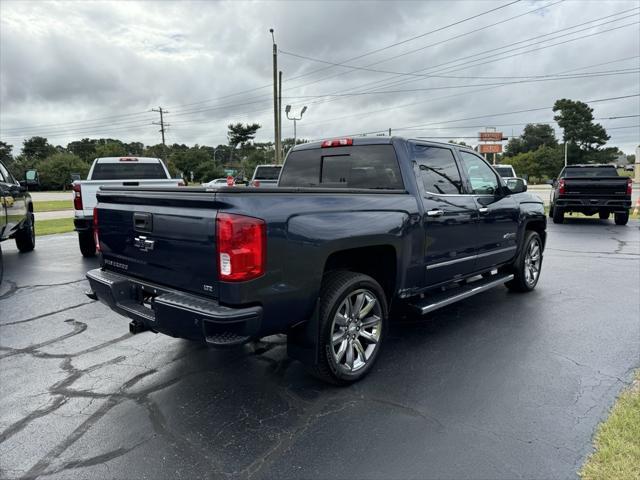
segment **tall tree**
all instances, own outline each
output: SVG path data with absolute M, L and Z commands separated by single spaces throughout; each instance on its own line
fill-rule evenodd
M 22 155 L 32 161 L 37 161 L 42 160 L 52 155 L 57 152 L 56 147 L 50 144 L 45 137 L 35 136 L 23 141 Z
M 3 141 L 0 141 L 0 159 L 4 164 L 8 165 L 13 162 L 12 150 L 13 146 Z
M 227 138 L 232 151 L 236 149 L 239 144 L 242 150 L 249 141 L 254 139 L 257 131 L 262 126 L 256 123 L 250 124 L 235 123 L 237 124 L 229 124 Z
M 593 122 L 593 109 L 583 102 L 566 99 L 560 99 L 555 102 L 553 109 L 555 114 L 554 119 L 563 130 L 563 137 L 564 141 L 577 145 L 583 154 L 590 151 L 597 150 L 608 141 L 610 137 L 602 125 Z
M 553 128 L 549 125 L 545 124 L 527 124 L 524 128 L 523 133 L 518 137 L 511 138 L 505 148 L 505 155 L 510 157 L 522 153 L 534 151 L 543 146 L 554 147 L 558 144 Z
M 96 156 L 96 141 L 88 138 L 83 138 L 82 140 L 70 142 L 67 146 L 67 150 L 80 158 L 86 162 L 92 161 Z

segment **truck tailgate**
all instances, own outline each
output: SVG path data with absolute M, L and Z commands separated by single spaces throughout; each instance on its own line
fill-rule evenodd
M 215 224 L 217 209 L 214 193 L 196 196 L 190 195 L 187 188 L 180 188 L 174 193 L 161 195 L 129 194 L 123 199 L 116 191 L 112 194 L 99 191 L 98 230 L 105 267 L 111 270 L 184 291 L 217 298 L 217 272 Z
M 597 197 L 600 196 L 605 196 L 609 197 L 618 195 L 625 196 L 627 188 L 627 177 L 592 177 L 588 178 L 572 177 L 567 177 L 565 180 L 565 194 L 568 195 Z

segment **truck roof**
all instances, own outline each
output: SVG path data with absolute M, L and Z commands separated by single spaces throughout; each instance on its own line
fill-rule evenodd
M 411 141 L 449 146 L 449 147 L 454 146 L 458 148 L 474 152 L 473 148 L 466 146 L 437 141 L 421 138 L 409 138 L 398 136 L 364 136 L 362 137 L 345 135 L 343 136 L 329 137 L 325 139 L 301 144 L 295 146 L 290 150 L 294 151 L 320 148 L 323 142 L 327 140 L 334 140 L 346 138 L 349 138 L 353 140 L 353 146 L 378 145 L 391 144 L 394 140 Z
M 116 163 L 130 161 L 130 162 L 147 163 L 155 163 L 163 161 L 158 158 L 151 157 L 133 156 L 122 156 L 120 157 L 106 157 L 96 158 L 95 161 L 102 163 Z

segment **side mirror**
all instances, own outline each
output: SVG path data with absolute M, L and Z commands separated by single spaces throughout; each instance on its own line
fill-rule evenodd
M 511 178 L 506 181 L 508 189 L 509 187 L 510 192 L 514 194 L 518 193 L 522 193 L 527 191 L 527 184 L 523 179 L 519 178 Z
M 24 185 L 27 186 L 39 186 L 39 178 L 37 170 L 28 170 L 25 172 L 25 176 Z M 21 185 L 24 183 L 20 181 Z

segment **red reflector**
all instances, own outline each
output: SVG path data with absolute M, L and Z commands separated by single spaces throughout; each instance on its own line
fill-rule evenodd
M 82 198 L 81 191 L 81 185 L 79 184 L 73 184 L 72 186 L 73 198 L 74 209 L 77 210 L 82 210 L 83 208 Z
M 118 161 L 123 162 L 137 162 L 138 160 L 137 158 L 133 157 L 122 157 L 118 159 L 120 160 Z
M 344 146 L 349 146 L 353 145 L 353 139 L 351 138 L 340 138 L 342 139 L 338 139 L 324 140 L 321 145 L 321 148 L 326 148 Z
M 632 180 L 633 179 L 629 178 L 627 180 L 627 189 L 626 193 L 627 195 L 631 195 L 632 193 Z
M 559 188 L 559 194 L 564 194 L 565 192 L 565 181 L 564 179 L 560 179 L 558 184 Z
M 220 280 L 225 281 L 247 281 L 263 275 L 266 258 L 266 225 L 264 221 L 256 218 L 233 214 L 219 213 L 216 219 L 217 253 L 218 269 Z
M 93 233 L 95 245 L 96 247 L 96 251 L 100 251 L 99 233 L 98 216 L 98 212 L 97 207 L 94 207 L 93 212 Z

